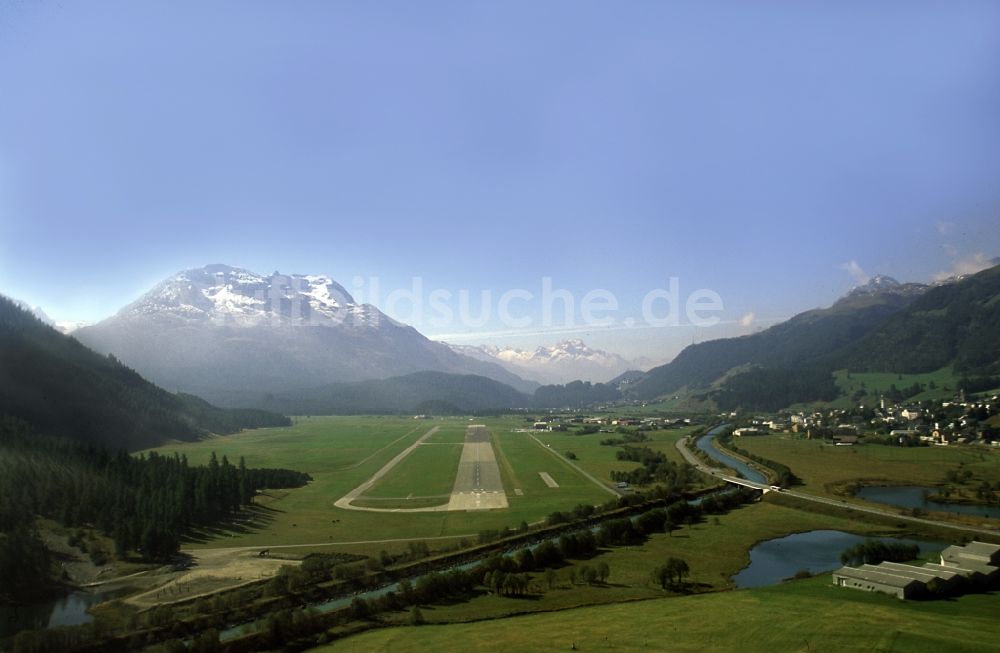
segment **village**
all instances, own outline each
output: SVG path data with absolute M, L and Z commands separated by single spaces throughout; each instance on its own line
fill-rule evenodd
M 864 440 L 904 446 L 971 444 L 1000 446 L 1000 426 L 997 414 L 1000 397 L 994 395 L 987 398 L 970 400 L 960 397 L 953 400 L 927 401 L 919 403 L 891 403 L 882 397 L 877 406 L 859 405 L 853 408 L 811 412 L 787 412 L 774 416 L 757 416 L 740 419 L 739 415 L 730 413 L 728 417 L 741 423 L 732 434 L 737 437 L 782 433 L 802 433 L 808 438 L 832 439 L 838 444 L 848 446 Z
M 622 413 L 622 407 L 609 407 L 598 409 L 596 414 L 578 414 L 557 413 L 527 418 L 532 424 L 523 430 L 548 431 L 566 431 L 572 426 L 582 432 L 612 432 L 620 428 L 646 430 L 675 429 L 713 422 L 734 424 L 733 437 L 743 437 L 784 433 L 801 434 L 805 438 L 831 440 L 839 446 L 849 446 L 863 441 L 901 446 L 922 446 L 973 445 L 1000 446 L 1000 395 L 968 399 L 961 392 L 956 398 L 945 400 L 927 400 L 920 402 L 893 402 L 881 396 L 876 406 L 860 404 L 852 408 L 835 408 L 807 411 L 784 410 L 774 414 L 757 414 L 749 416 L 738 411 L 727 412 L 708 417 L 630 416 Z

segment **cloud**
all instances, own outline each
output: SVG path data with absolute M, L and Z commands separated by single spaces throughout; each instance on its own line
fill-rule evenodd
M 974 274 L 980 271 L 991 267 L 996 264 L 996 259 L 990 260 L 983 252 L 978 252 L 973 254 L 955 259 L 950 270 L 940 272 L 933 277 L 937 281 L 942 281 L 954 277 Z
M 943 221 L 938 221 L 935 226 L 937 230 L 942 236 L 946 236 L 950 235 L 953 231 L 955 227 L 955 223 L 951 222 Z
M 856 261 L 852 259 L 851 261 L 841 264 L 841 268 L 847 271 L 853 278 L 856 284 L 861 285 L 867 284 L 871 277 L 864 271 Z
M 752 311 L 739 318 L 739 322 L 740 326 L 746 328 L 752 326 L 756 319 L 755 312 Z

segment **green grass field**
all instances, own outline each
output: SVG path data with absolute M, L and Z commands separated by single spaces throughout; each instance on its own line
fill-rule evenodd
M 874 444 L 839 447 L 789 434 L 738 438 L 734 444 L 750 452 L 787 465 L 803 482 L 803 490 L 821 495 L 841 497 L 845 487 L 855 482 L 884 485 L 933 485 L 943 483 L 946 472 L 957 469 L 968 470 L 973 474 L 969 483 L 976 485 L 985 480 L 994 483 L 1000 481 L 1000 451 L 976 447 L 892 447 Z
M 616 454 L 620 447 L 600 444 L 602 440 L 622 438 L 622 433 L 596 433 L 584 435 L 577 435 L 571 432 L 539 432 L 536 437 L 562 455 L 571 452 L 577 456 L 576 464 L 601 481 L 611 485 L 611 471 L 627 471 L 639 467 L 639 463 L 616 460 Z M 683 459 L 676 449 L 676 442 L 696 429 L 692 427 L 683 429 L 645 431 L 649 441 L 634 445 L 643 446 L 664 453 L 670 461 L 682 463 Z
M 888 392 L 893 385 L 901 391 L 917 383 L 927 386 L 923 391 L 906 399 L 907 402 L 947 399 L 955 396 L 958 379 L 950 366 L 935 371 L 921 374 L 875 373 L 838 370 L 834 372 L 834 380 L 841 393 L 839 397 L 829 402 L 812 402 L 791 406 L 790 409 L 808 411 L 829 408 L 849 408 L 860 404 L 872 406 L 878 406 L 881 393 Z M 868 393 L 855 399 L 855 394 L 860 391 Z
M 558 583 L 553 589 L 542 587 L 544 580 L 542 573 L 532 574 L 536 587 L 540 588 L 529 601 L 482 595 L 470 601 L 429 608 L 424 615 L 429 622 L 456 622 L 487 618 L 496 618 L 526 612 L 559 610 L 584 605 L 625 602 L 660 597 L 664 592 L 650 584 L 650 571 L 667 558 L 673 556 L 686 560 L 691 568 L 690 580 L 704 590 L 733 588 L 730 578 L 749 563 L 749 550 L 758 542 L 794 533 L 818 529 L 842 530 L 864 535 L 913 535 L 890 524 L 857 521 L 848 516 L 818 514 L 785 505 L 778 501 L 766 500 L 677 530 L 670 534 L 652 534 L 642 546 L 617 546 L 605 548 L 591 560 L 575 560 L 557 571 Z M 571 569 L 578 571 L 584 565 L 593 565 L 600 561 L 606 562 L 612 572 L 607 585 L 571 585 L 568 579 Z M 405 622 L 405 614 L 397 620 Z
M 542 507 L 543 516 L 557 510 L 565 510 L 581 503 L 598 504 L 607 501 L 611 495 L 597 487 L 593 482 L 581 475 L 565 461 L 537 443 L 527 433 L 512 433 L 509 428 L 501 431 L 502 424 L 492 424 L 488 421 L 494 435 L 494 447 L 511 510 L 520 510 L 523 506 L 532 505 Z M 560 486 L 552 489 L 541 479 L 540 472 L 547 472 Z
M 919 374 L 871 373 L 849 372 L 843 369 L 834 373 L 835 381 L 846 396 L 850 397 L 860 389 L 868 393 L 866 399 L 873 405 L 877 404 L 880 393 L 888 391 L 893 384 L 897 389 L 902 390 L 918 383 L 928 387 L 907 401 L 922 401 L 926 399 L 940 399 L 955 396 L 958 379 L 950 366 L 935 371 Z
M 464 444 L 467 424 L 462 423 L 457 424 L 447 424 L 440 427 L 438 431 L 429 437 L 425 442 L 429 444 Z
M 204 464 L 212 452 L 236 464 L 242 455 L 249 467 L 283 467 L 310 473 L 314 480 L 303 488 L 267 491 L 255 500 L 268 515 L 249 529 L 214 532 L 189 545 L 195 547 L 248 547 L 303 544 L 302 550 L 333 550 L 366 553 L 404 549 L 408 540 L 475 536 L 480 530 L 515 527 L 523 521 L 536 522 L 555 510 L 567 510 L 580 503 L 601 503 L 609 496 L 571 468 L 562 464 L 536 444 L 509 433 L 511 420 L 501 419 L 487 422 L 493 432 L 510 505 L 509 509 L 477 512 L 377 513 L 337 509 L 332 503 L 368 479 L 378 469 L 436 425 L 440 430 L 414 451 L 415 461 L 405 459 L 372 490 L 374 498 L 359 504 L 386 507 L 379 497 L 444 494 L 451 489 L 468 419 L 460 418 L 425 420 L 395 417 L 296 417 L 291 427 L 254 430 L 192 443 L 167 444 L 154 450 L 161 454 L 184 453 L 192 464 Z M 548 488 L 539 477 L 540 470 L 548 472 L 561 483 L 559 488 Z M 408 501 L 408 508 L 442 503 L 436 499 Z M 523 492 L 519 497 L 514 494 L 515 487 Z
M 898 526 L 856 521 L 849 515 L 820 514 L 784 504 L 780 495 L 668 534 L 654 534 L 643 546 L 609 547 L 590 560 L 573 560 L 558 571 L 555 587 L 542 589 L 543 574 L 532 573 L 535 590 L 529 600 L 488 596 L 422 610 L 429 626 L 384 629 L 337 642 L 332 650 L 493 650 L 526 651 L 568 648 L 574 641 L 581 650 L 662 650 L 669 639 L 669 650 L 703 650 L 725 647 L 756 651 L 735 630 L 748 628 L 760 650 L 807 650 L 795 638 L 805 632 L 815 639 L 812 650 L 852 650 L 889 643 L 901 650 L 929 650 L 943 641 L 969 647 L 989 641 L 956 634 L 961 627 L 939 628 L 948 618 L 887 598 L 843 591 L 828 585 L 829 580 L 799 582 L 771 589 L 668 598 L 648 580 L 651 569 L 669 556 L 684 558 L 691 567 L 690 580 L 702 589 L 730 589 L 730 577 L 747 563 L 749 550 L 756 542 L 800 531 L 829 528 L 864 534 L 914 534 Z M 329 550 L 365 553 L 402 550 L 408 540 L 473 536 L 477 531 L 539 520 L 554 510 L 566 510 L 579 503 L 600 503 L 611 497 L 567 463 L 560 448 L 576 451 L 582 468 L 597 476 L 614 468 L 616 447 L 599 445 L 601 439 L 619 436 L 605 433 L 583 436 L 554 433 L 538 434 L 550 447 L 542 446 L 528 434 L 511 432 L 517 421 L 506 417 L 487 420 L 510 505 L 507 510 L 475 512 L 373 513 L 337 509 L 332 504 L 436 425 L 439 430 L 369 491 L 372 506 L 382 497 L 450 491 L 467 419 L 421 420 L 368 417 L 297 418 L 291 428 L 259 430 L 203 442 L 160 447 L 160 453 L 184 452 L 193 463 L 205 462 L 212 451 L 235 462 L 243 455 L 250 466 L 287 467 L 309 472 L 316 479 L 304 488 L 269 492 L 259 500 L 263 508 L 272 509 L 270 521 L 249 532 L 219 532 L 195 546 L 225 547 L 294 544 L 303 546 L 293 551 Z M 759 446 L 774 445 L 764 456 L 800 448 L 803 460 L 832 454 L 836 463 L 807 468 L 819 484 L 836 475 L 825 467 L 844 468 L 864 452 L 831 447 L 820 454 L 807 448 L 817 443 L 772 437 L 752 439 Z M 568 572 L 603 560 L 612 569 L 608 585 L 572 585 Z M 878 447 L 891 457 L 884 461 L 874 452 L 872 467 L 896 462 L 901 470 L 929 467 L 919 451 Z M 675 459 L 674 442 L 688 431 L 654 431 L 647 445 Z M 961 599 L 973 611 L 966 623 L 977 627 L 982 596 Z M 831 622 L 855 619 L 842 643 L 830 638 L 839 631 Z M 387 623 L 406 623 L 406 613 L 385 614 Z M 882 635 L 875 631 L 872 613 L 886 621 Z M 560 487 L 550 488 L 538 473 L 549 473 Z M 949 456 L 965 456 L 957 450 L 926 450 Z M 962 457 L 967 464 L 985 464 L 977 457 Z M 919 622 L 915 629 L 902 627 L 911 617 Z M 536 614 L 505 620 L 499 618 L 528 612 Z
M 527 653 L 559 650 L 602 651 L 732 651 L 751 652 L 822 651 L 826 653 L 869 651 L 920 653 L 988 652 L 1000 649 L 1000 632 L 995 621 L 998 599 L 995 594 L 968 595 L 952 601 L 902 602 L 895 598 L 834 587 L 828 574 L 769 588 L 660 599 L 526 615 L 514 618 L 445 625 L 428 625 L 374 630 L 315 650 L 326 651 L 370 651 L 464 653 L 470 651 Z
M 364 493 L 363 497 L 406 497 L 410 495 L 421 497 L 446 496 L 450 494 L 454 482 L 463 445 L 452 443 L 426 443 L 419 446 L 383 477 Z

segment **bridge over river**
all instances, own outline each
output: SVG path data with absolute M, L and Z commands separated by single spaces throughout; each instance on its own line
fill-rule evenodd
M 912 516 L 895 511 L 870 507 L 842 499 L 834 499 L 785 488 L 780 489 L 768 484 L 764 474 L 741 460 L 720 452 L 713 444 L 714 439 L 729 425 L 722 425 L 714 428 L 697 440 L 696 446 L 717 461 L 735 469 L 746 477 L 733 476 L 729 471 L 718 467 L 707 465 L 690 451 L 686 437 L 678 441 L 676 447 L 686 461 L 700 471 L 715 477 L 724 482 L 758 490 L 763 492 L 780 491 L 781 495 L 837 507 L 843 509 L 888 517 L 893 519 L 958 530 L 981 535 L 1000 536 L 1000 531 L 994 529 L 980 528 L 955 523 Z

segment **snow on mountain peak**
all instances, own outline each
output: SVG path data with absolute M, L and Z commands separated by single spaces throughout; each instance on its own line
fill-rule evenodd
M 850 290 L 845 297 L 849 298 L 863 296 L 870 296 L 885 293 L 907 296 L 912 296 L 919 295 L 927 289 L 926 284 L 914 283 L 901 283 L 892 277 L 885 275 L 877 274 L 870 279 L 867 283 L 857 286 Z
M 591 348 L 580 339 L 567 339 L 550 346 L 539 346 L 532 350 L 526 350 L 514 347 L 500 347 L 492 345 L 453 347 L 456 351 L 479 359 L 497 362 L 519 375 L 546 383 L 564 383 L 578 379 L 600 382 L 607 381 L 634 367 L 635 363 L 616 354 Z
M 885 275 L 877 274 L 865 283 L 854 287 L 849 294 L 868 294 L 880 292 L 886 290 L 897 288 L 902 284 L 895 279 Z
M 125 316 L 154 315 L 182 320 L 248 326 L 268 323 L 293 325 L 308 324 L 330 326 L 345 324 L 349 326 L 368 327 L 377 326 L 380 320 L 391 320 L 373 306 L 357 304 L 345 288 L 326 275 L 273 274 L 266 277 L 245 269 L 218 264 L 180 272 L 160 284 L 140 299 L 123 310 Z

